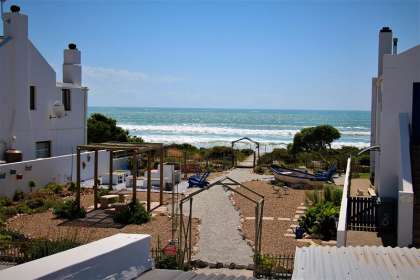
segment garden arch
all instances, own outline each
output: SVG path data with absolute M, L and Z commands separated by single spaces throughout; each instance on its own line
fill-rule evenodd
M 179 204 L 180 213 L 178 242 L 179 252 L 177 255 L 177 261 L 180 268 L 184 268 L 185 264 L 190 265 L 192 256 L 192 215 L 193 197 L 204 191 L 216 186 L 224 187 L 233 192 L 243 197 L 249 201 L 255 204 L 255 228 L 254 251 L 254 266 L 261 251 L 262 224 L 264 203 L 264 196 L 254 191 L 229 177 L 225 177 L 201 189 L 196 191 L 181 200 Z M 257 200 L 239 192 L 231 186 L 240 186 L 259 197 Z M 189 212 L 187 224 L 184 223 L 183 206 L 185 203 L 189 203 Z
M 234 151 L 234 145 L 238 142 L 244 141 L 245 140 L 254 144 L 255 144 L 257 150 L 257 154 L 254 149 L 254 155 L 253 164 L 252 168 L 255 168 L 256 164 L 256 162 L 260 157 L 260 143 L 251 139 L 252 138 L 247 137 L 244 137 L 240 138 L 231 142 L 232 151 L 233 149 Z M 235 155 L 235 154 L 233 151 L 232 163 L 233 166 L 236 167 L 250 167 L 248 166 L 238 166 L 236 162 Z

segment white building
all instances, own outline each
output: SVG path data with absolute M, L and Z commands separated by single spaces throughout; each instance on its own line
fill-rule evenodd
M 0 36 L 0 160 L 4 159 L 4 154 L 7 149 L 16 149 L 22 151 L 24 160 L 69 154 L 75 151 L 77 145 L 86 143 L 87 136 L 86 129 L 87 103 L 87 88 L 82 86 L 81 67 L 81 54 L 74 44 L 69 44 L 69 49 L 64 50 L 63 75 L 63 82 L 56 82 L 56 73 L 28 38 L 28 16 L 21 13 L 19 7 L 13 5 L 10 12 L 4 14 L 3 21 L 4 36 Z
M 420 112 L 420 94 L 419 90 L 420 76 L 420 44 L 397 55 L 397 39 L 393 37 L 391 28 L 383 27 L 379 34 L 378 76 L 372 79 L 372 130 L 371 145 L 380 145 L 380 151 L 372 152 L 372 172 L 374 172 L 374 185 L 380 198 L 395 198 L 398 202 L 398 244 L 406 246 L 413 242 L 413 233 L 417 229 L 413 228 L 413 211 L 415 221 L 416 213 L 413 203 L 415 192 L 416 172 L 420 175 L 419 170 L 415 170 L 418 156 L 413 156 L 419 141 L 414 138 L 420 134 L 419 120 Z

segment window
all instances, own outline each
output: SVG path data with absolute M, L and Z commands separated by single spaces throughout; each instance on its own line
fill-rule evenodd
M 65 111 L 70 111 L 71 109 L 71 93 L 70 89 L 62 89 L 62 102 L 64 106 Z
M 35 110 L 36 108 L 36 90 L 35 86 L 30 86 L 30 110 Z
M 46 158 L 51 157 L 51 141 L 39 141 L 41 142 L 36 142 L 36 158 Z

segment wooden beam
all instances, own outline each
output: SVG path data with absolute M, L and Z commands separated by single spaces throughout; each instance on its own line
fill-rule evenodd
M 95 150 L 94 155 L 94 209 L 97 209 L 98 207 L 98 171 L 98 150 Z
M 137 182 L 137 173 L 138 169 L 137 162 L 138 164 L 137 156 L 137 152 L 134 152 L 133 155 L 133 163 L 132 180 L 132 201 L 134 204 L 137 200 L 136 196 Z
M 80 209 L 80 194 L 81 176 L 81 167 L 80 169 L 81 152 L 79 148 L 77 150 L 77 157 L 76 162 L 77 160 L 76 167 L 76 177 L 77 175 L 76 182 L 76 190 L 77 188 L 76 195 L 76 201 L 78 209 Z
M 163 145 L 161 146 L 160 155 L 160 192 L 159 201 L 160 205 L 163 205 L 163 195 L 164 185 L 163 181 L 164 175 L 164 165 L 163 167 L 164 159 L 164 152 Z M 173 178 L 173 173 L 172 176 Z
M 151 206 L 151 164 L 152 154 L 150 151 L 147 155 L 147 211 L 150 212 Z
M 113 182 L 113 152 L 111 149 L 109 152 L 109 190 L 112 190 Z

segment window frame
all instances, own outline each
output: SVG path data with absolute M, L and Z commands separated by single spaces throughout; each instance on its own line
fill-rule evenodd
M 35 144 L 35 158 L 50 158 L 52 155 L 52 142 L 49 140 L 45 141 L 36 141 Z M 46 157 L 40 157 L 38 151 L 38 144 L 48 144 L 48 152 Z
M 30 85 L 29 90 L 30 88 L 29 98 L 30 96 L 29 109 L 32 111 L 36 110 L 36 98 L 37 100 L 36 95 L 37 95 L 36 92 L 36 86 L 32 85 Z
M 65 111 L 71 111 L 71 89 L 67 88 L 62 88 L 62 103 L 64 106 Z

